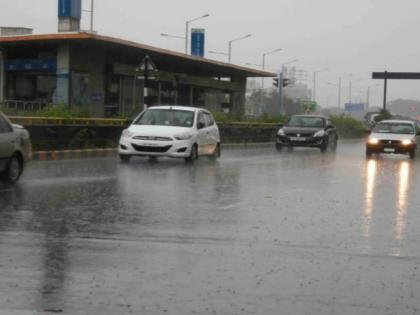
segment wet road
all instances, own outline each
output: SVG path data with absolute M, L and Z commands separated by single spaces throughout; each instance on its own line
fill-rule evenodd
M 420 314 L 420 159 L 412 161 L 402 156 L 385 156 L 367 161 L 362 142 L 347 142 L 341 144 L 336 154 L 321 155 L 318 150 L 302 149 L 278 154 L 272 148 L 224 150 L 222 160 L 212 162 L 204 159 L 191 166 L 179 160 L 161 160 L 157 163 L 150 163 L 146 160 L 135 160 L 127 165 L 120 164 L 115 158 L 31 163 L 17 188 L 0 187 L 0 314 L 113 314 L 332 314 Z

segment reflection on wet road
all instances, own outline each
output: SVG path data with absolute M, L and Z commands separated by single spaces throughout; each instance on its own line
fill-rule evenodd
M 119 164 L 116 158 L 32 163 L 16 188 L 0 187 L 0 314 L 15 311 L 31 313 L 47 310 L 68 314 L 350 314 L 420 314 L 420 217 L 417 213 L 420 208 L 420 160 L 412 161 L 403 156 L 384 156 L 365 160 L 362 142 L 347 142 L 342 144 L 336 154 L 321 154 L 316 150 L 300 150 L 278 153 L 271 148 L 225 150 L 221 160 L 214 162 L 203 159 L 194 165 L 167 159 L 154 163 L 138 159 L 127 165 Z

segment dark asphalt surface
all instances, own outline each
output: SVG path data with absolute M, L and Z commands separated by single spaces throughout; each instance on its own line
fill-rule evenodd
M 420 314 L 420 158 L 413 161 L 403 156 L 386 156 L 365 160 L 363 142 L 343 142 L 336 153 L 322 154 L 317 150 L 307 149 L 278 153 L 271 148 L 238 149 L 224 150 L 222 158 L 215 163 L 202 158 L 193 166 L 181 160 L 164 159 L 152 164 L 145 159 L 134 160 L 128 165 L 120 164 L 116 158 L 31 163 L 16 188 L 0 187 L 0 314 L 90 314 L 254 314 L 321 315 Z

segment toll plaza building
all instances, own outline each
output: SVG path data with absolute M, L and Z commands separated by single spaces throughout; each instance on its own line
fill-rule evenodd
M 70 32 L 45 35 L 25 35 L 0 37 L 0 104 L 20 110 L 38 110 L 49 104 L 61 104 L 87 112 L 96 117 L 108 117 L 135 114 L 142 110 L 145 104 L 149 106 L 160 104 L 185 105 L 202 107 L 217 112 L 228 112 L 241 117 L 244 113 L 247 77 L 275 77 L 274 73 L 256 70 L 202 58 L 110 37 L 84 32 Z M 145 92 L 145 82 L 140 73 L 139 67 L 144 57 L 148 55 L 157 69 L 156 77 L 149 81 Z

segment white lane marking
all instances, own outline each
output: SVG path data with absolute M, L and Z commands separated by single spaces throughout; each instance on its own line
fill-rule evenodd
M 237 207 L 248 205 L 250 203 L 244 202 L 237 202 L 239 203 L 235 203 L 219 207 L 219 209 L 226 210 Z

